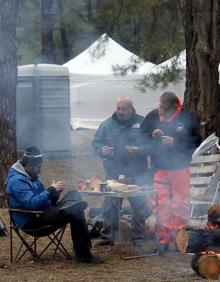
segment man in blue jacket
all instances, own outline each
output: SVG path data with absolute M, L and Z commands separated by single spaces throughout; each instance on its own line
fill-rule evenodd
M 74 190 L 67 193 L 62 200 L 58 202 L 60 194 L 65 187 L 63 182 L 53 182 L 51 186 L 46 189 L 42 183 L 38 178 L 43 160 L 42 154 L 37 147 L 31 147 L 26 150 L 21 161 L 17 162 L 10 168 L 6 182 L 6 190 L 8 195 L 10 208 L 37 211 L 44 211 L 44 213 L 39 217 L 34 218 L 30 215 L 17 212 L 13 212 L 12 215 L 15 224 L 22 228 L 29 229 L 41 227 L 47 225 L 52 225 L 56 229 L 61 228 L 65 223 L 70 223 L 75 259 L 77 262 L 96 263 L 104 262 L 100 257 L 92 255 L 90 250 L 91 244 L 84 215 L 84 210 L 87 206 L 86 202 L 81 200 L 80 194 Z
M 126 184 L 130 184 L 143 185 L 147 183 L 147 159 L 146 155 L 147 145 L 140 129 L 140 125 L 143 120 L 143 117 L 137 114 L 133 106 L 132 100 L 128 97 L 121 97 L 117 99 L 116 110 L 113 115 L 102 123 L 95 134 L 92 144 L 94 150 L 97 155 L 103 159 L 103 164 L 107 174 L 106 179 L 118 180 L 123 175 Z M 115 198 L 107 197 L 104 202 L 103 207 L 104 224 L 101 233 L 103 239 L 104 239 L 103 243 L 113 243 L 115 242 L 118 229 L 118 216 L 119 212 L 117 208 L 121 208 L 122 201 Z M 132 210 L 133 215 L 132 218 L 132 234 L 135 245 L 136 244 L 144 241 L 144 233 L 145 219 L 149 214 L 149 210 L 147 207 L 146 199 L 143 197 L 130 197 L 129 200 Z

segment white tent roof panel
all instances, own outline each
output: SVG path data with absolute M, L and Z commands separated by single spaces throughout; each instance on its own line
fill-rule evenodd
M 140 67 L 137 72 L 137 74 L 142 74 L 152 69 L 155 65 L 149 62 L 144 62 L 140 60 L 140 58 L 124 48 L 112 39 L 105 34 L 104 34 L 88 48 L 80 54 L 63 65 L 69 68 L 70 73 L 90 74 L 99 75 L 109 75 L 113 74 L 113 66 L 117 65 L 122 66 L 129 64 L 131 61 L 136 60 L 140 61 Z

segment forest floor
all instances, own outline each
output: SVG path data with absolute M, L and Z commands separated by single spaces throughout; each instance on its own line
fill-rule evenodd
M 174 281 L 178 282 L 199 281 L 205 281 L 193 272 L 190 266 L 192 255 L 186 254 L 182 254 L 178 252 L 170 251 L 164 256 L 159 255 L 129 260 L 123 260 L 120 256 L 117 248 L 95 247 L 93 252 L 100 254 L 105 258 L 105 263 L 100 265 L 78 264 L 71 260 L 67 260 L 61 256 L 57 256 L 54 261 L 50 261 L 50 251 L 44 255 L 45 264 L 34 262 L 28 254 L 18 263 L 10 264 L 10 251 L 9 236 L 5 237 L 0 237 L 0 281 L 15 282 L 25 281 L 36 282 L 55 281 L 59 282 L 72 281 L 81 282 L 109 281 L 113 282 L 118 281 L 122 282 L 147 281 Z M 95 159 L 92 153 L 90 144 L 94 131 L 75 131 L 72 133 L 73 157 L 73 163 L 74 168 L 73 183 L 82 178 L 86 179 L 92 175 L 104 176 L 104 172 L 99 160 Z M 70 252 L 72 251 L 69 227 L 65 233 L 64 241 L 67 248 Z M 9 219 L 7 209 L 0 209 L 0 215 L 5 223 L 9 231 Z M 51 170 L 54 166 L 53 162 L 45 168 L 43 175 L 45 180 L 47 180 L 47 175 L 51 174 Z M 86 162 L 86 166 L 93 164 L 90 169 L 83 170 L 83 161 Z M 62 170 L 62 175 L 56 175 L 56 177 L 66 177 Z M 85 157 L 87 151 L 89 158 Z M 17 241 L 15 241 L 15 246 L 17 245 Z M 92 244 L 95 245 L 95 240 Z M 43 245 L 44 239 L 41 244 Z

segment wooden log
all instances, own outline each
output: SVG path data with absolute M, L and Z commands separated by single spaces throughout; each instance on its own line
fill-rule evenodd
M 192 267 L 194 271 L 202 277 L 204 278 L 213 279 L 218 279 L 220 271 L 220 262 L 217 255 L 215 254 L 208 253 L 206 254 L 196 254 L 193 258 L 191 264 Z
M 176 240 L 177 246 L 180 252 L 187 253 L 199 253 L 203 251 L 209 251 L 207 250 L 213 251 L 220 250 L 220 229 L 213 230 L 197 228 L 193 227 L 186 227 L 184 228 L 183 228 L 178 232 Z
M 218 279 L 218 278 L 220 271 L 220 262 L 218 259 L 217 255 L 211 254 L 206 254 L 208 255 L 203 255 L 199 258 L 198 262 L 199 266 L 199 272 L 202 277 L 210 279 Z

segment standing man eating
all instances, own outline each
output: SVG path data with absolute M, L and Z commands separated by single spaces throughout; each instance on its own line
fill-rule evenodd
M 193 152 L 201 143 L 201 139 L 198 124 L 194 117 L 182 107 L 180 99 L 172 92 L 164 92 L 161 96 L 159 102 L 159 108 L 152 111 L 146 116 L 141 126 L 142 130 L 145 134 L 150 143 L 150 152 L 153 164 L 156 169 L 154 177 L 154 189 L 158 191 L 158 211 L 155 204 L 153 210 L 156 215 L 156 221 L 157 230 L 155 230 L 159 239 L 159 252 L 164 253 L 168 251 L 169 247 L 169 243 L 171 239 L 175 240 L 177 232 L 182 226 L 187 225 L 190 212 L 189 198 L 190 178 L 190 164 Z
M 132 100 L 128 97 L 121 96 L 117 100 L 116 109 L 112 116 L 103 122 L 98 129 L 94 137 L 92 144 L 94 150 L 97 155 L 103 159 L 103 164 L 106 171 L 106 179 L 119 180 L 123 175 L 125 184 L 145 185 L 147 181 L 147 160 L 146 156 L 147 144 L 145 143 L 144 136 L 140 129 L 140 125 L 143 120 L 143 117 L 137 114 L 133 106 Z M 122 199 L 109 197 L 104 200 L 103 209 L 104 223 L 101 233 L 103 244 L 114 243 L 116 239 L 117 235 L 119 218 L 118 217 L 122 202 Z M 144 240 L 144 232 L 145 220 L 149 213 L 145 197 L 137 197 L 128 197 L 132 211 L 132 237 L 135 244 L 143 244 Z

